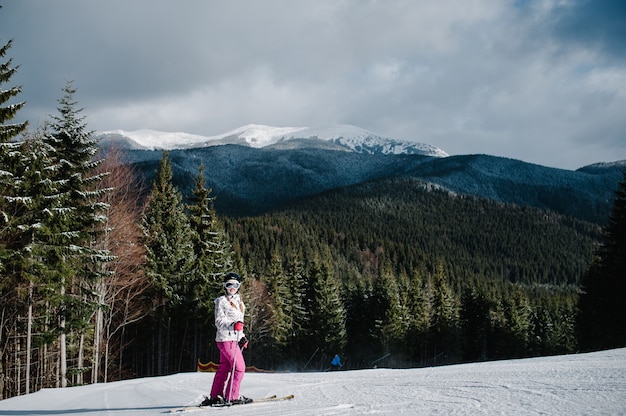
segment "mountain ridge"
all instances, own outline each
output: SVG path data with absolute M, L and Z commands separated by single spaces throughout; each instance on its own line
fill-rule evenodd
M 296 200 L 334 189 L 386 178 L 401 177 L 414 178 L 437 186 L 459 195 L 491 199 L 495 201 L 544 209 L 603 225 L 606 221 L 626 163 L 600 164 L 590 168 L 574 171 L 546 167 L 512 159 L 486 155 L 465 155 L 442 157 L 405 154 L 367 154 L 310 147 L 279 150 L 273 147 L 255 148 L 238 145 L 226 145 L 173 150 L 168 152 L 172 165 L 175 185 L 187 196 L 193 187 L 200 165 L 204 165 L 206 184 L 216 197 L 215 208 L 222 214 L 239 216 L 256 215 L 278 208 Z M 126 158 L 139 171 L 146 181 L 151 181 L 164 152 L 157 150 L 128 150 Z
M 172 162 L 175 181 L 185 195 L 191 190 L 200 165 L 205 165 L 206 185 L 216 193 L 216 209 L 228 215 L 255 215 L 275 209 L 301 198 L 308 197 L 330 190 L 388 178 L 405 177 L 417 179 L 460 195 L 491 199 L 498 202 L 530 206 L 601 224 L 606 222 L 626 161 L 600 162 L 572 170 L 547 167 L 514 159 L 483 154 L 449 155 L 436 147 L 422 143 L 412 143 L 378 135 L 358 127 L 349 125 L 313 128 L 301 127 L 277 127 L 249 124 L 215 136 L 203 136 L 184 133 L 169 133 L 145 129 L 132 132 L 117 130 L 102 133 L 98 136 L 102 147 L 116 145 L 127 150 L 130 163 L 135 164 L 147 180 L 151 180 L 164 151 L 168 151 Z
M 330 144 L 339 150 L 373 154 L 420 154 L 439 157 L 449 156 L 445 151 L 429 144 L 406 141 L 380 135 L 352 125 L 341 125 L 311 128 L 307 127 L 277 127 L 253 124 L 249 124 L 224 133 L 213 136 L 204 136 L 180 132 L 164 132 L 147 129 L 133 131 L 113 130 L 99 133 L 98 136 L 102 144 L 116 143 L 124 148 L 136 150 L 177 150 L 229 144 L 234 144 L 258 148 L 270 147 L 283 148 L 326 147 Z

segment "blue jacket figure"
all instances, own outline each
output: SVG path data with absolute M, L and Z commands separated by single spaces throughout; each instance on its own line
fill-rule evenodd
M 340 356 L 337 353 L 332 360 L 331 363 L 331 371 L 338 370 L 342 367 Z

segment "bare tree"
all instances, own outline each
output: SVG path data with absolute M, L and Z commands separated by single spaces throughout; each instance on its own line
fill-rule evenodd
M 250 363 L 255 362 L 261 362 L 265 365 L 269 365 L 268 358 L 270 354 L 267 354 L 275 348 L 272 328 L 275 321 L 275 310 L 272 305 L 266 286 L 260 279 L 249 279 L 244 286 L 243 296 L 245 300 L 246 308 L 246 330 L 247 336 L 250 340 L 250 344 L 247 353 Z
M 142 208 L 140 200 L 144 190 L 138 176 L 129 165 L 124 163 L 122 150 L 110 147 L 106 152 L 105 162 L 98 168 L 110 174 L 101 182 L 101 186 L 112 188 L 111 192 L 106 193 L 105 203 L 109 206 L 107 214 L 108 218 L 99 248 L 109 250 L 115 259 L 105 264 L 106 270 L 93 289 L 98 295 L 98 306 L 94 315 L 94 338 L 92 383 L 96 383 L 101 380 L 108 381 L 112 354 L 121 355 L 124 348 L 122 340 L 116 350 L 111 345 L 116 336 L 120 336 L 124 327 L 139 320 L 149 313 L 151 308 L 143 302 L 143 294 L 150 285 L 149 280 L 143 271 L 142 266 L 145 256 L 144 246 L 140 243 L 141 233 L 139 225 Z M 104 372 L 99 378 L 100 371 Z

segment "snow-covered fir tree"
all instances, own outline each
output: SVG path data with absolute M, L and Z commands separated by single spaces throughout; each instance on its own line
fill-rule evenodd
M 103 230 L 102 225 L 106 220 L 105 210 L 108 206 L 99 200 L 109 189 L 98 188 L 98 184 L 107 173 L 96 173 L 96 167 L 103 161 L 94 159 L 97 149 L 97 143 L 91 131 L 87 130 L 87 126 L 74 98 L 76 91 L 70 80 L 63 89 L 63 96 L 59 100 L 58 115 L 52 115 L 49 129 L 43 136 L 43 141 L 48 147 L 52 173 L 51 178 L 56 187 L 55 203 L 50 209 L 51 215 L 46 224 L 49 233 L 47 262 L 51 266 L 49 280 L 54 289 L 49 300 L 58 317 L 57 330 L 59 337 L 61 372 L 59 376 L 61 386 L 67 386 L 67 334 L 71 335 L 80 346 L 72 358 L 78 367 L 82 368 L 84 337 L 88 327 L 90 318 L 96 306 L 93 294 L 87 290 L 88 283 L 98 278 L 102 270 L 100 265 L 112 258 L 107 250 L 94 249 L 95 241 Z
M 1 88 L 2 84 L 8 83 L 13 75 L 17 72 L 18 67 L 12 65 L 12 59 L 10 58 L 5 61 L 0 63 L 0 143 L 8 143 L 25 131 L 28 125 L 28 121 L 17 123 L 9 123 L 16 115 L 19 110 L 25 105 L 24 101 L 13 103 L 8 103 L 11 99 L 21 93 L 21 86 L 12 86 L 7 89 Z M 4 60 L 8 50 L 12 47 L 13 40 L 10 40 L 0 47 L 0 58 Z
M 221 291 L 222 276 L 233 269 L 233 249 L 228 239 L 222 223 L 218 216 L 213 204 L 214 199 L 211 195 L 212 190 L 205 187 L 204 166 L 200 166 L 198 176 L 195 181 L 195 185 L 187 207 L 189 211 L 189 219 L 195 256 L 195 263 L 192 268 L 194 279 L 193 287 L 198 301 L 208 307 L 211 313 L 213 312 L 213 297 Z
M 35 150 L 26 149 L 23 143 L 16 140 L 27 128 L 28 122 L 11 123 L 25 102 L 11 102 L 21 91 L 21 86 L 11 86 L 6 89 L 2 85 L 9 83 L 18 68 L 10 58 L 0 63 L 0 372 L 4 381 L 0 384 L 0 399 L 4 398 L 21 388 L 22 381 L 19 376 L 21 368 L 21 360 L 15 360 L 18 345 L 15 341 L 18 334 L 23 335 L 26 342 L 26 374 L 24 386 L 28 393 L 30 389 L 30 351 L 32 328 L 32 305 L 30 301 L 33 285 L 29 283 L 30 275 L 38 274 L 37 264 L 29 264 L 33 257 L 27 255 L 27 248 L 31 242 L 30 235 L 38 222 L 36 218 L 35 200 L 31 196 L 29 187 L 34 184 L 24 180 L 24 176 L 37 175 L 42 173 L 38 168 L 41 154 Z M 4 60 L 14 41 L 10 40 L 0 47 L 0 58 Z

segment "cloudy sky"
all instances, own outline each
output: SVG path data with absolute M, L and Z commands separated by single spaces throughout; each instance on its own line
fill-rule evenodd
M 76 97 L 90 130 L 133 130 L 145 128 L 213 136 L 250 123 L 282 127 L 321 127 L 348 123 L 386 136 L 431 144 L 452 155 L 478 153 L 509 157 L 547 166 L 574 169 L 594 162 L 626 159 L 626 4 L 623 0 L 211 0 L 0 0 L 0 45 L 15 39 L 6 57 L 20 67 L 7 86 L 22 85 L 19 99 L 28 102 L 18 116 L 36 127 L 55 113 L 65 83 L 71 79 L 78 90 Z

